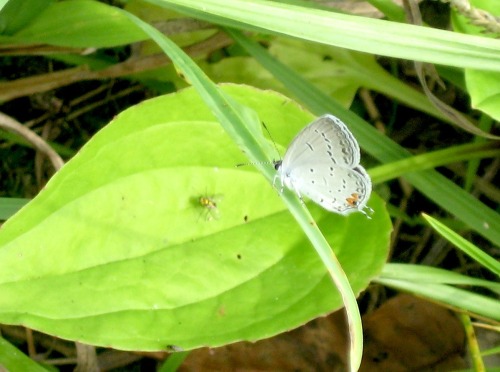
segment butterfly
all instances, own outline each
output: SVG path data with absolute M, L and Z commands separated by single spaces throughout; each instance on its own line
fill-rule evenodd
M 285 186 L 296 193 L 300 198 L 304 195 L 327 210 L 343 215 L 349 214 L 356 211 L 360 211 L 366 215 L 364 209 L 370 209 L 366 204 L 370 196 L 372 188 L 371 179 L 365 170 L 360 164 L 360 150 L 357 141 L 344 123 L 335 116 L 328 114 L 316 119 L 297 134 L 289 146 L 282 160 L 273 162 L 277 173 L 275 178 L 280 178 L 282 188 Z

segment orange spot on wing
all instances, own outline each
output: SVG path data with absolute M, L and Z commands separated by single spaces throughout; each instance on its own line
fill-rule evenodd
M 351 197 L 346 198 L 346 201 L 349 206 L 353 207 L 357 207 L 359 203 L 359 194 L 357 193 L 353 193 L 352 192 Z

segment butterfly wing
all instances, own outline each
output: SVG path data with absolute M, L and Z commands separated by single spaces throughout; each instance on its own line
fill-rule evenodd
M 352 134 L 344 123 L 339 119 L 332 115 L 324 115 L 314 121 L 300 132 L 291 143 L 284 157 L 282 164 L 282 172 L 286 173 L 291 169 L 327 159 L 334 165 L 348 168 L 352 168 L 358 165 L 360 160 L 360 150 L 357 142 Z
M 351 169 L 332 164 L 328 161 L 323 161 L 309 165 L 294 167 L 292 171 L 288 174 L 287 184 L 301 195 L 306 196 L 327 210 L 344 215 L 357 210 L 363 210 L 370 196 L 372 187 L 370 179 L 363 167 L 359 165 Z

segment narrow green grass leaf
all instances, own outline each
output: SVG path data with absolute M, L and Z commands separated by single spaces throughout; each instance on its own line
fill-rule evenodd
M 463 252 L 494 273 L 498 276 L 500 276 L 500 262 L 496 259 L 488 255 L 479 248 L 459 235 L 437 220 L 428 215 L 423 214 L 424 219 L 433 227 L 433 229 Z
M 408 158 L 386 164 L 370 169 L 370 175 L 374 184 L 384 182 L 404 175 L 411 172 L 415 172 L 429 169 L 466 160 L 486 158 L 494 158 L 500 156 L 500 147 L 498 142 L 491 142 L 487 143 L 474 143 L 455 146 L 442 150 L 435 151 L 413 156 Z
M 205 0 L 201 2 L 196 0 L 147 0 L 161 6 L 167 6 L 208 21 L 231 27 L 244 27 L 249 26 L 268 32 L 274 32 L 321 43 L 373 54 L 452 66 L 485 70 L 500 71 L 500 40 L 468 35 L 399 23 L 337 13 L 263 0 L 233 0 L 229 3 L 224 0 Z
M 486 371 L 483 359 L 482 358 L 478 342 L 471 319 L 469 315 L 463 313 L 459 313 L 458 316 L 461 321 L 464 328 L 465 333 L 470 356 L 472 363 L 474 371 Z
M 189 352 L 175 352 L 168 356 L 168 358 L 158 370 L 158 372 L 173 372 L 177 371 L 189 354 Z
M 6 220 L 9 218 L 29 202 L 29 199 L 17 198 L 10 198 L 0 197 L 0 220 Z
M 447 270 L 439 268 L 427 266 L 408 264 L 387 263 L 384 267 L 381 277 L 385 279 L 391 279 L 413 281 L 419 283 L 442 284 L 449 284 L 469 286 L 476 286 L 483 287 L 500 294 L 500 283 L 490 281 L 471 277 Z
M 493 355 L 498 354 L 500 354 L 500 346 L 498 346 L 482 351 L 482 355 L 485 356 Z M 498 331 L 500 330 L 500 328 L 498 327 L 494 328 Z
M 474 180 L 476 179 L 477 172 L 479 168 L 480 163 L 480 159 L 473 159 L 468 163 L 465 177 L 464 188 L 466 191 L 470 192 L 472 188 Z M 479 120 L 479 128 L 485 132 L 490 132 L 492 127 L 494 123 L 492 119 L 486 115 L 482 114 Z M 476 136 L 474 139 L 474 143 L 483 143 L 487 142 L 487 138 Z
M 484 296 L 450 286 L 438 284 L 421 283 L 413 281 L 390 279 L 381 277 L 374 280 L 374 282 L 393 288 L 428 298 L 456 308 L 465 310 L 481 316 L 496 320 L 500 320 L 500 303 L 498 300 L 489 298 Z
M 26 371 L 39 372 L 46 372 L 51 370 L 43 367 L 34 361 L 10 343 L 4 339 L 0 337 L 0 367 L 6 371 L 13 372 L 22 372 Z

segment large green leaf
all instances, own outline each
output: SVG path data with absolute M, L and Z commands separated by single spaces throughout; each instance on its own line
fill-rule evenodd
M 182 92 L 147 101 L 124 112 L 98 134 L 52 179 L 38 196 L 5 224 L 0 232 L 0 322 L 23 325 L 65 338 L 123 349 L 162 350 L 173 347 L 187 349 L 206 345 L 215 346 L 239 340 L 257 340 L 282 332 L 342 306 L 342 301 L 319 257 L 285 208 L 275 189 L 252 166 L 236 168 L 236 164 L 246 159 L 221 128 L 193 88 Z M 313 215 L 340 260 L 355 293 L 359 293 L 382 269 L 387 256 L 391 223 L 380 199 L 374 194 L 369 204 L 376 211 L 371 220 L 359 213 L 344 218 L 310 205 Z M 238 86 L 226 86 L 224 90 L 241 103 L 255 110 L 271 131 L 289 139 L 310 120 L 310 115 L 281 95 Z M 209 219 L 199 196 L 217 196 L 217 218 Z
M 12 40 L 6 39 L 10 42 L 39 43 L 44 43 L 61 46 L 74 47 L 109 47 L 131 43 L 146 39 L 146 35 L 131 22 L 120 10 L 95 1 L 81 0 L 54 3 L 49 6 L 31 23 L 15 34 Z

